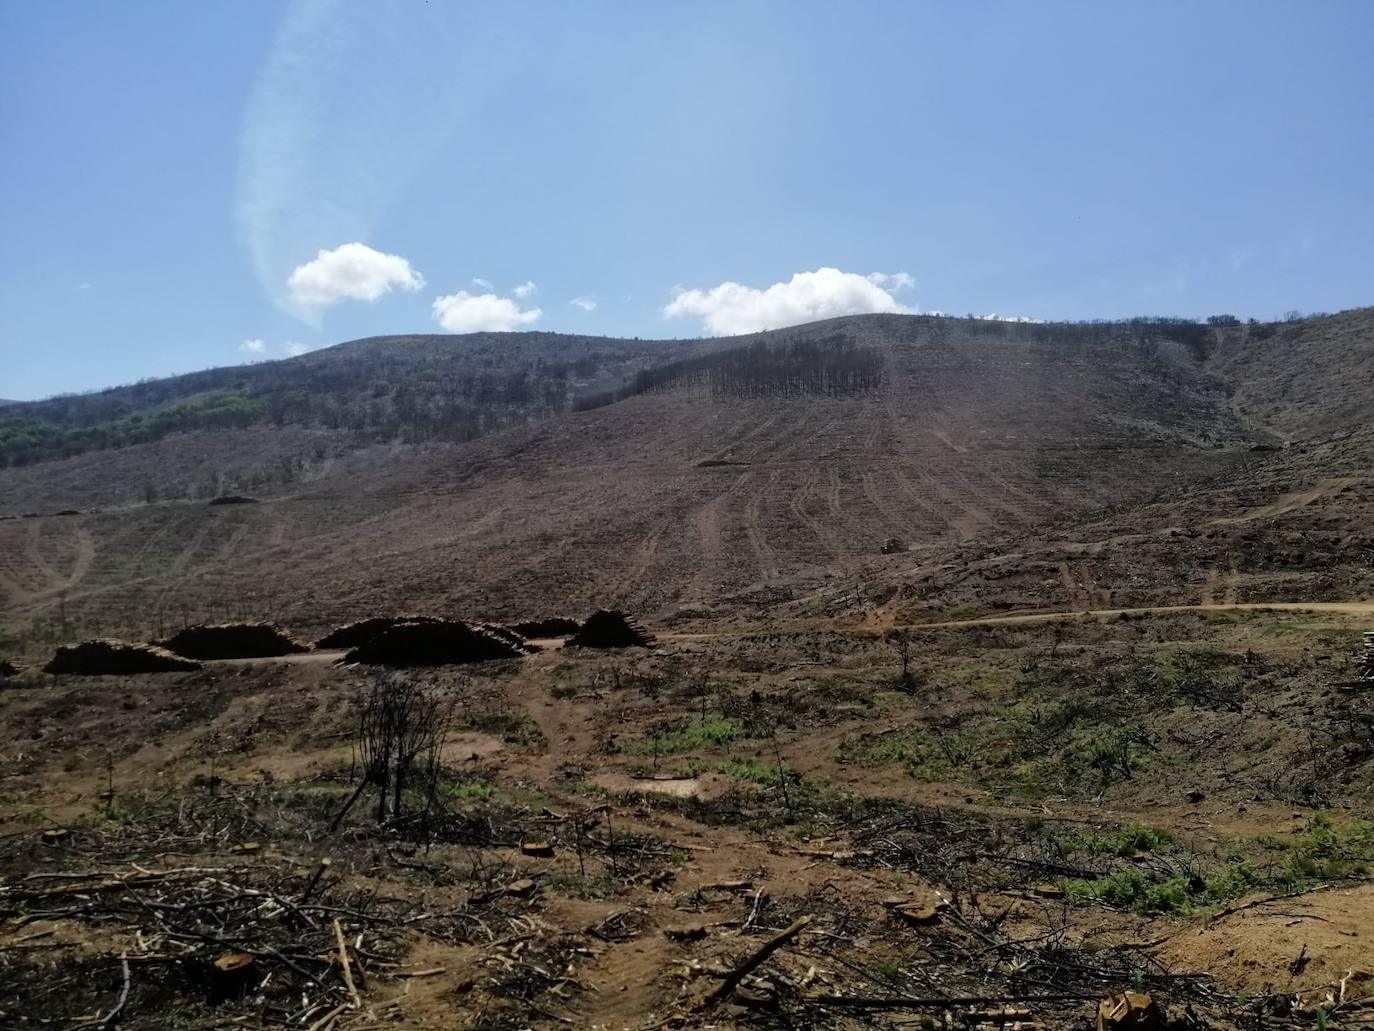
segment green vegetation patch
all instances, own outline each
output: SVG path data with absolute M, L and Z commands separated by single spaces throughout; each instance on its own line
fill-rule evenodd
M 1113 856 L 1128 857 L 1136 854 L 1160 851 L 1173 843 L 1173 838 L 1167 832 L 1137 823 L 1131 823 L 1118 828 L 1061 836 L 1056 839 L 1059 846 L 1067 855 L 1077 853 L 1092 856 Z
M 840 747 L 838 758 L 844 762 L 855 762 L 867 765 L 901 764 L 906 773 L 916 779 L 934 781 L 950 777 L 956 770 L 968 767 L 973 760 L 976 744 L 971 734 L 964 732 L 946 733 L 918 721 L 914 721 L 904 728 L 879 734 L 866 734 L 846 740 Z
M 525 750 L 542 751 L 547 748 L 547 740 L 536 722 L 528 714 L 507 712 L 472 713 L 457 729 L 466 731 L 489 734 L 500 738 L 503 742 Z
M 1134 869 L 1119 870 L 1094 879 L 1074 879 L 1060 882 L 1071 902 L 1079 905 L 1100 904 L 1141 913 L 1187 915 L 1206 910 L 1240 896 L 1254 883 L 1254 874 L 1244 863 L 1227 866 L 1211 877 L 1162 877 L 1157 872 Z
M 1268 836 L 1260 839 L 1261 846 L 1279 853 L 1278 862 L 1271 868 L 1272 877 L 1279 884 L 1290 887 L 1317 882 L 1369 877 L 1374 869 L 1374 825 L 1354 819 L 1337 825 L 1326 812 L 1316 811 L 1302 831 L 1291 837 Z
M 664 732 L 647 739 L 637 739 L 624 744 L 621 750 L 629 754 L 650 755 L 666 755 L 683 754 L 727 745 L 746 736 L 746 726 L 741 720 L 721 714 L 709 713 L 704 715 L 688 717 L 669 725 Z
M 1112 830 L 1057 837 L 1055 841 L 1066 855 L 1142 857 L 1142 862 L 1089 877 L 1064 880 L 1059 883 L 1071 901 L 1080 905 L 1098 904 L 1135 912 L 1183 915 L 1205 913 L 1254 889 L 1291 890 L 1327 882 L 1370 877 L 1374 869 L 1374 826 L 1356 819 L 1337 823 L 1328 813 L 1318 810 L 1297 834 L 1230 842 L 1219 858 L 1209 863 L 1182 850 L 1167 833 L 1134 823 Z M 1143 860 L 1144 854 L 1167 852 L 1160 860 Z

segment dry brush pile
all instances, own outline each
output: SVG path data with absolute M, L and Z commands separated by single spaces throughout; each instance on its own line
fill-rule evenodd
M 73 1020 L 98 1026 L 157 1026 L 197 1016 L 212 1026 L 252 1019 L 256 1026 L 326 1028 L 362 1008 L 365 993 L 379 981 L 411 977 L 401 962 L 415 931 L 439 943 L 490 941 L 524 925 L 488 897 L 439 906 L 410 890 L 390 892 L 302 842 L 261 844 L 275 833 L 261 788 L 225 789 L 218 794 L 161 799 L 91 825 L 0 837 L 0 1026 Z

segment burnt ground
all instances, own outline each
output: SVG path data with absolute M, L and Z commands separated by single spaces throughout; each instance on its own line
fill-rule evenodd
M 432 798 L 412 788 L 380 823 L 373 788 L 339 818 L 359 782 L 358 714 L 379 674 L 334 664 L 335 653 L 211 663 L 195 673 L 85 678 L 26 674 L 0 691 L 0 1026 L 110 1022 L 122 1027 L 892 1027 L 923 1022 L 955 1026 L 1083 1027 L 1108 992 L 1130 987 L 1155 997 L 1181 1027 L 1365 1026 L 1374 989 L 1374 696 L 1347 689 L 1363 615 L 1231 609 L 954 626 L 890 635 L 851 627 L 682 633 L 659 627 L 657 647 L 595 654 L 550 643 L 525 659 L 385 675 L 440 700 L 449 719 Z M 742 959 L 805 916 L 810 920 L 717 1004 L 707 1000 Z M 246 989 L 213 973 L 212 960 L 233 952 L 254 957 Z

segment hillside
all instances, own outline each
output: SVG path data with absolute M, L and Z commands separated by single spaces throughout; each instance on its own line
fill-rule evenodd
M 568 410 L 579 395 L 615 387 L 641 368 L 671 358 L 682 349 L 672 342 L 645 343 L 546 333 L 395 336 L 358 340 L 291 358 L 215 369 L 99 391 L 16 404 L 0 420 L 0 466 L 19 466 L 92 452 L 126 447 L 198 432 L 212 434 L 265 427 L 344 433 L 365 441 L 465 441 L 493 430 Z
M 1374 430 L 1362 429 L 1277 451 L 1247 455 L 1228 476 L 1179 490 L 1156 501 L 1105 515 L 1085 516 L 1004 538 L 986 537 L 961 542 L 929 541 L 899 559 L 868 562 L 864 568 L 784 607 L 793 618 L 904 625 L 968 617 L 1177 606 L 1210 606 L 1261 603 L 1267 601 L 1374 602 Z
M 1287 440 L 1310 439 L 1366 424 L 1371 410 L 1370 384 L 1374 382 L 1374 311 L 1364 308 L 1331 316 L 1284 323 L 1235 327 L 1218 330 L 1204 368 L 1231 386 L 1236 412 Z
M 0 524 L 7 560 L 0 576 L 6 622 L 18 629 L 59 616 L 91 628 L 147 630 L 158 619 L 252 610 L 312 626 L 372 610 L 429 608 L 497 616 L 616 603 L 660 614 L 681 608 L 744 611 L 803 596 L 835 574 L 863 565 L 892 536 L 913 547 L 968 538 L 999 538 L 1079 512 L 1120 510 L 1220 474 L 1246 459 L 1258 433 L 1235 413 L 1227 384 L 1204 369 L 1205 328 L 1170 324 L 1047 326 L 869 315 L 741 340 L 699 343 L 691 354 L 724 356 L 703 368 L 689 364 L 610 404 L 495 433 L 467 443 L 372 444 L 292 430 L 264 445 L 263 430 L 238 430 L 198 453 L 197 434 L 0 473 L 11 515 L 87 507 L 92 481 L 123 486 L 123 509 Z M 730 392 L 713 372 L 761 343 L 778 351 L 748 366 L 761 383 L 816 340 L 878 356 L 881 374 L 852 388 L 805 378 Z M 246 485 L 234 460 L 265 447 L 278 465 L 311 448 L 325 448 L 300 475 L 261 490 L 262 504 L 229 510 L 139 498 L 139 484 L 151 471 L 203 485 L 191 493 L 157 490 L 155 497 L 200 497 Z M 380 341 L 356 349 L 386 351 Z

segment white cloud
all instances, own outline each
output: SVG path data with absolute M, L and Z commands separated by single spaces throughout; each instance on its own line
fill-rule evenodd
M 515 300 L 490 293 L 475 295 L 459 290 L 456 294 L 437 297 L 433 303 L 433 317 L 443 328 L 453 333 L 490 332 L 506 332 L 537 321 L 543 312 L 537 307 L 522 310 Z
M 915 282 L 913 277 L 904 271 L 890 274 L 876 272 L 869 274 L 866 278 L 872 283 L 886 290 L 897 292 L 913 288 Z
M 537 288 L 533 281 L 525 281 L 527 282 L 513 288 L 512 292 L 515 297 L 521 299 L 525 299 L 534 293 Z
M 593 297 L 584 296 L 575 298 L 570 301 L 570 304 L 586 312 L 591 312 L 596 310 L 599 302 Z
M 700 317 L 706 329 L 715 335 L 733 335 L 760 331 L 845 315 L 865 313 L 915 313 L 914 309 L 899 303 L 885 287 L 902 288 L 910 285 L 910 277 L 903 273 L 868 276 L 823 267 L 815 271 L 795 273 L 789 282 L 776 283 L 762 290 L 732 282 L 723 283 L 710 289 L 680 290 L 663 310 L 665 318 Z M 875 281 L 875 276 L 882 276 L 882 282 Z
M 520 70 L 483 61 L 453 61 L 454 53 L 491 50 L 470 18 L 397 17 L 391 4 L 356 4 L 346 0 L 282 0 L 270 6 L 278 25 L 248 93 L 239 133 L 237 190 L 234 209 L 240 239 L 263 292 L 290 315 L 314 322 L 318 314 L 296 305 L 283 287 L 293 267 L 324 243 L 368 239 L 421 170 L 429 168 L 488 95 L 503 96 Z M 437 85 L 432 70 L 441 62 L 447 69 L 442 83 Z
M 88 291 L 92 289 L 92 284 L 88 281 L 83 281 L 77 285 L 76 289 L 82 291 Z
M 492 291 L 494 288 L 494 284 L 490 281 L 484 278 L 478 277 L 474 277 L 471 281 L 472 284 L 486 291 Z
M 261 339 L 245 339 L 240 346 L 240 350 L 249 354 L 264 354 L 267 348 L 267 342 Z
M 329 250 L 321 248 L 315 259 L 296 267 L 289 276 L 287 283 L 292 301 L 305 310 L 317 309 L 348 299 L 375 301 L 395 288 L 410 291 L 420 290 L 425 284 L 424 278 L 403 257 L 378 251 L 358 242 L 351 242 Z
M 283 350 L 289 356 L 293 357 L 302 355 L 315 349 L 314 347 L 300 342 L 288 342 L 284 344 Z
M 1044 320 L 1026 316 L 1005 316 L 994 313 L 975 316 L 977 319 L 982 320 L 997 321 L 1019 323 L 1029 323 L 1036 324 L 1043 323 Z

